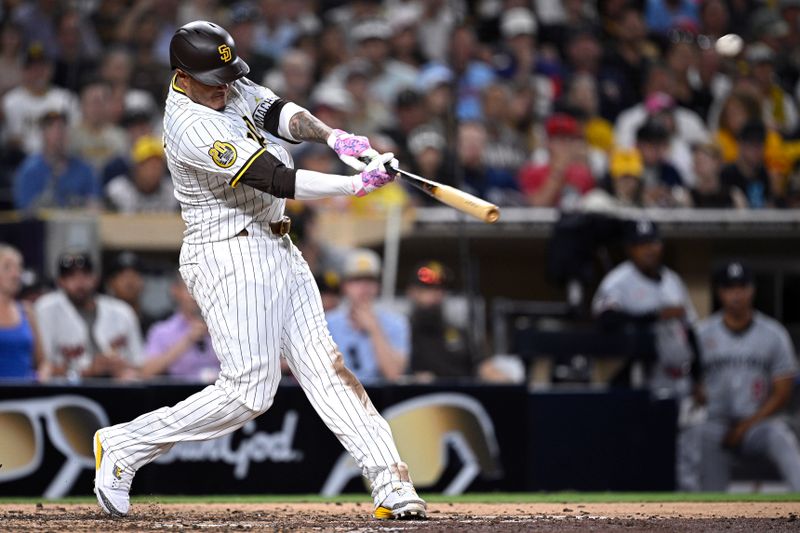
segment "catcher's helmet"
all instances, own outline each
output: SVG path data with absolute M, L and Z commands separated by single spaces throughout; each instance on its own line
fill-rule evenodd
M 234 41 L 230 34 L 223 28 L 213 23 L 205 21 L 195 21 L 186 24 L 177 30 L 170 41 L 170 62 L 173 69 L 181 69 L 195 79 L 207 85 L 221 85 L 232 82 L 248 73 L 250 69 L 246 62 L 237 55 Z

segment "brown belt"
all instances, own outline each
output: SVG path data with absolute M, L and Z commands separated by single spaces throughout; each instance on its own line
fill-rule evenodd
M 281 237 L 289 233 L 291 226 L 291 219 L 287 216 L 283 216 L 280 220 L 274 221 L 269 222 L 269 227 L 271 232 L 275 235 Z M 235 237 L 245 237 L 250 234 L 247 229 L 242 229 Z

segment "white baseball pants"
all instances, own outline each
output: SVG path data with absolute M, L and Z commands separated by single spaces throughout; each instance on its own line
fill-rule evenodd
M 342 358 L 328 331 L 317 287 L 307 264 L 289 238 L 273 236 L 268 230 L 250 226 L 250 235 L 207 244 L 182 245 L 180 273 L 200 307 L 222 367 L 217 382 L 172 407 L 165 407 L 143 415 L 130 422 L 108 428 L 101 432 L 101 440 L 107 454 L 122 467 L 135 471 L 167 451 L 177 442 L 209 439 L 230 433 L 267 410 L 272 403 L 281 377 L 279 355 L 284 355 L 293 373 L 318 414 L 355 460 L 371 483 L 373 497 L 377 505 L 391 491 L 393 482 L 409 481 L 407 467 L 401 462 L 389 426 L 375 409 L 358 380 L 344 366 Z

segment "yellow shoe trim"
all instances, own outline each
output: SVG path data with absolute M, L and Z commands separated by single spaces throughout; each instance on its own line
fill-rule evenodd
M 102 459 L 103 452 L 102 445 L 99 438 L 99 432 L 95 432 L 96 450 L 95 454 L 96 462 L 96 470 L 99 470 Z
M 383 507 L 379 507 L 375 509 L 373 516 L 377 519 L 390 519 L 395 518 L 390 509 Z

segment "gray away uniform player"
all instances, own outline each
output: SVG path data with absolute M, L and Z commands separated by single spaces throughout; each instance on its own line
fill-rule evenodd
M 716 276 L 722 309 L 701 323 L 698 328 L 705 395 L 707 399 L 708 419 L 703 426 L 701 484 L 703 490 L 725 491 L 730 477 L 730 464 L 733 454 L 765 456 L 776 465 L 792 491 L 800 491 L 800 450 L 796 436 L 785 421 L 775 415 L 788 402 L 797 369 L 795 354 L 788 332 L 780 323 L 752 309 L 754 289 L 749 271 L 740 263 L 734 262 L 725 266 Z
M 633 327 L 652 334 L 656 356 L 649 377 L 649 387 L 654 396 L 674 398 L 682 403 L 690 402 L 692 362 L 696 357 L 692 327 L 697 315 L 684 284 L 676 273 L 662 264 L 663 246 L 656 226 L 647 219 L 628 223 L 626 230 L 626 241 L 629 260 L 612 270 L 602 281 L 593 300 L 593 312 L 609 329 Z M 699 427 L 682 421 L 677 440 L 676 477 L 679 490 L 696 490 L 700 487 L 697 472 L 699 460 Z
M 384 166 L 392 160 L 392 154 L 377 154 L 366 138 L 331 129 L 298 106 L 243 78 L 250 69 L 236 54 L 234 42 L 224 28 L 200 20 L 178 29 L 170 45 L 172 67 L 177 69 L 169 90 L 164 119 L 165 152 L 186 227 L 180 258 L 180 273 L 202 312 L 221 366 L 219 381 L 174 406 L 147 413 L 132 421 L 99 430 L 94 441 L 97 464 L 95 489 L 101 509 L 112 515 L 125 515 L 129 509 L 129 490 L 136 471 L 181 441 L 210 439 L 232 432 L 271 407 L 281 375 L 279 356 L 283 355 L 318 414 L 354 458 L 371 484 L 376 518 L 425 518 L 426 507 L 413 488 L 406 465 L 401 461 L 388 425 L 374 408 L 360 383 L 346 367 L 328 332 L 317 287 L 307 264 L 288 236 L 288 220 L 283 217 L 285 197 L 305 200 L 337 195 L 364 195 L 394 179 Z M 294 169 L 288 151 L 264 138 L 265 131 L 291 142 L 308 141 L 327 142 L 345 162 L 362 170 L 354 176 L 341 176 Z M 371 160 L 366 166 L 359 158 Z

